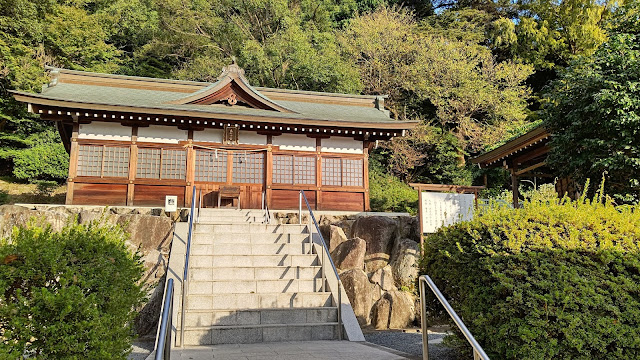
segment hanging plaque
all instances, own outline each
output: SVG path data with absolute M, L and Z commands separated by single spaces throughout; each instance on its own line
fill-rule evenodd
M 237 125 L 225 125 L 224 128 L 224 133 L 223 144 L 232 145 L 237 145 L 238 143 L 238 129 Z

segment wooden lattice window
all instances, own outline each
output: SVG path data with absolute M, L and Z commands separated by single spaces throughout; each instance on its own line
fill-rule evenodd
M 264 182 L 264 152 L 237 151 L 233 153 L 233 177 L 232 179 L 234 183 L 247 183 L 260 184 Z
M 179 179 L 181 180 L 186 178 L 186 150 L 182 149 L 169 149 L 147 148 L 140 148 L 138 151 L 138 160 L 136 172 L 136 177 L 140 178 L 163 179 Z
M 130 152 L 130 147 L 117 147 L 101 145 L 80 145 L 78 153 L 77 176 L 107 177 L 120 177 L 124 178 L 128 177 Z
M 196 181 L 217 182 L 226 182 L 227 178 L 227 151 L 221 150 L 196 150 L 196 158 L 195 179 Z
M 280 155 L 274 155 L 273 160 L 273 182 L 279 184 L 290 184 L 313 185 L 316 183 L 316 158 L 308 156 Z
M 322 160 L 322 184 L 330 186 L 339 186 L 362 187 L 364 174 L 363 167 L 363 160 L 361 159 L 335 158 L 325 157 Z

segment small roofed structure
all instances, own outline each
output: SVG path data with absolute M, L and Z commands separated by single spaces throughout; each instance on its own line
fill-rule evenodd
M 550 139 L 550 134 L 544 127 L 539 126 L 497 148 L 472 159 L 471 162 L 477 164 L 481 168 L 491 168 L 502 167 L 510 171 L 513 196 L 513 205 L 517 208 L 519 201 L 519 179 L 526 177 L 535 177 L 548 178 L 553 176 L 547 165 L 547 157 L 549 150 L 548 143 Z
M 29 111 L 40 115 L 41 119 L 55 121 L 70 156 L 67 204 L 156 206 L 163 204 L 167 195 L 177 196 L 179 205 L 183 206 L 191 202 L 191 188 L 194 184 L 202 195 L 204 207 L 217 206 L 220 186 L 240 186 L 239 200 L 228 199 L 243 208 L 261 208 L 266 203 L 272 209 L 297 209 L 299 190 L 305 190 L 312 207 L 321 210 L 369 211 L 368 154 L 377 140 L 387 140 L 414 127 L 416 122 L 393 121 L 384 107 L 384 96 L 367 96 L 252 87 L 244 76 L 244 71 L 235 64 L 226 66 L 215 83 L 171 80 L 102 74 L 50 68 L 51 81 L 41 94 L 12 91 L 16 99 L 27 104 Z

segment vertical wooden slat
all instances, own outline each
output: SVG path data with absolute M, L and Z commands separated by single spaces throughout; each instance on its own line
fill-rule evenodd
M 273 181 L 273 155 L 272 150 L 273 136 L 268 134 L 267 139 L 267 151 L 266 156 L 265 179 L 265 194 L 266 198 L 265 200 L 269 208 L 271 208 L 271 196 L 272 196 L 271 192 L 271 188 Z
M 227 175 L 226 184 L 228 184 L 228 185 L 232 184 L 233 164 L 233 151 L 227 151 Z
M 369 155 L 368 151 L 368 146 L 367 142 L 363 142 L 363 155 L 364 153 L 363 162 L 363 167 L 364 165 L 363 171 L 364 177 L 363 181 L 364 187 L 364 211 L 370 211 L 369 178 L 369 160 L 368 162 Z
M 317 138 L 316 141 L 316 180 L 317 190 L 315 198 L 315 210 L 323 210 L 322 201 L 322 167 L 321 146 L 322 138 Z
M 67 183 L 66 205 L 73 205 L 73 200 L 74 182 L 77 175 L 78 151 L 78 142 L 79 124 L 76 117 L 73 125 L 73 129 L 71 139 L 70 154 L 69 175 Z
M 130 150 L 128 178 L 126 203 L 128 206 L 132 206 L 134 201 L 135 188 L 134 182 L 136 175 L 137 164 L 138 154 L 137 139 L 138 135 L 138 127 L 133 125 L 132 129 L 132 133 Z

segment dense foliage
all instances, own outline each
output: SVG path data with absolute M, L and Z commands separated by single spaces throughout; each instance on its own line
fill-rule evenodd
M 607 179 L 607 192 L 615 196 L 617 201 L 634 203 L 640 201 L 640 16 L 640 6 L 634 3 L 619 10 L 614 23 L 617 30 L 597 51 L 594 56 L 574 62 L 558 79 L 549 95 L 550 103 L 545 113 L 546 125 L 553 133 L 551 161 L 561 174 L 581 182 L 588 178 L 599 178 L 604 172 Z
M 640 235 L 640 210 L 632 207 L 616 208 L 610 201 L 597 198 L 589 202 L 583 198 L 575 202 L 555 200 L 525 202 L 524 208 L 514 210 L 507 207 L 498 207 L 470 221 L 443 228 L 426 240 L 425 255 L 421 262 L 421 272 L 431 276 L 491 358 L 509 359 L 637 359 L 640 355 Z
M 369 165 L 369 180 L 370 186 L 369 190 L 370 198 L 370 204 L 373 211 L 407 212 L 416 215 L 418 207 L 418 195 L 417 191 L 395 176 L 387 171 L 387 169 L 382 162 L 383 154 L 376 152 L 371 155 Z
M 387 0 L 266 0 L 205 2 L 196 0 L 82 0 L 74 2 L 53 0 L 0 0 L 0 173 L 26 181 L 45 180 L 63 181 L 65 168 L 53 169 L 66 161 L 58 139 L 45 135 L 52 125 L 39 120 L 14 101 L 8 91 L 14 89 L 38 92 L 47 81 L 44 65 L 109 73 L 208 81 L 213 81 L 234 56 L 255 85 L 307 90 L 390 95 L 385 104 L 396 119 L 421 121 L 433 129 L 428 132 L 442 134 L 441 146 L 429 146 L 430 156 L 397 167 L 399 158 L 425 148 L 420 131 L 403 145 L 386 147 L 391 160 L 382 164 L 398 178 L 462 184 L 483 182 L 465 166 L 465 160 L 511 136 L 521 134 L 538 115 L 541 92 L 569 64 L 591 58 L 608 36 L 618 34 L 622 28 L 611 25 L 621 3 L 613 0 L 497 0 L 409 1 Z M 458 164 L 459 168 L 445 170 L 459 175 L 437 177 L 443 163 Z M 562 97 L 563 88 L 558 84 L 553 93 Z M 56 153 L 49 162 L 41 153 Z M 49 143 L 32 141 L 39 136 Z M 619 171 L 615 164 L 608 171 Z
M 132 254 L 125 244 L 125 235 L 120 227 L 95 224 L 85 225 L 69 224 L 59 232 L 53 232 L 51 228 L 38 226 L 35 222 L 27 227 L 15 229 L 10 239 L 0 239 L 0 359 L 15 359 L 25 357 L 38 359 L 126 359 L 131 348 L 133 309 L 141 303 L 144 294 L 139 283 L 143 273 L 143 268 L 137 255 Z

